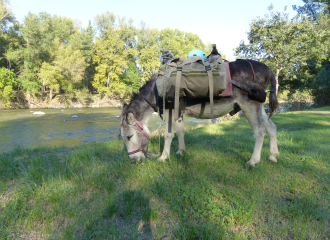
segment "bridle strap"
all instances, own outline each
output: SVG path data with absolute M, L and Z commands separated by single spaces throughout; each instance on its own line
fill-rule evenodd
M 148 147 L 149 143 L 148 142 L 147 149 L 145 150 L 143 149 L 144 141 L 144 137 L 146 137 L 150 142 L 150 138 L 149 135 L 148 135 L 143 131 L 143 127 L 142 124 L 137 121 L 135 117 L 134 119 L 136 124 L 138 128 L 142 135 L 142 139 L 141 146 L 140 148 L 134 151 L 130 152 L 128 152 L 128 155 L 130 155 L 140 152 L 140 151 L 144 153 L 145 155 L 149 153 L 148 151 Z
M 141 94 L 142 98 L 153 108 L 155 112 L 158 112 L 158 108 L 157 104 L 154 104 L 152 103 Z

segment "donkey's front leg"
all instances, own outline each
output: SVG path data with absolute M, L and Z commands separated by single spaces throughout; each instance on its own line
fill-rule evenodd
M 174 136 L 173 127 L 173 119 L 172 115 L 174 111 L 173 109 L 168 109 L 166 110 L 165 111 L 165 117 L 166 121 L 165 132 L 165 137 L 164 135 L 165 142 L 163 151 L 161 156 L 158 160 L 158 162 L 163 162 L 169 157 L 170 153 L 170 149 L 172 140 Z
M 182 155 L 182 154 L 185 150 L 184 134 L 185 130 L 183 120 L 181 116 L 176 122 L 175 124 L 176 128 L 176 132 L 178 137 L 179 143 L 179 150 L 175 153 L 178 155 Z

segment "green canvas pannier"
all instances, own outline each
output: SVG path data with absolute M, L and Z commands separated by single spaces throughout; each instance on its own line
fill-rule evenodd
M 213 115 L 213 96 L 219 96 L 226 88 L 227 81 L 226 80 L 226 71 L 220 55 L 211 55 L 207 60 L 198 56 L 193 56 L 186 59 L 175 59 L 171 61 L 166 65 L 164 65 L 160 68 L 156 82 L 159 97 L 165 96 L 166 99 L 175 99 L 175 112 L 178 112 L 179 97 L 196 98 L 210 98 L 211 111 L 211 115 Z

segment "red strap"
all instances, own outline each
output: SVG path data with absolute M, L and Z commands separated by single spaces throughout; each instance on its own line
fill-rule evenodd
M 148 150 L 148 144 L 147 146 L 147 150 L 144 150 L 143 147 L 144 139 L 144 135 L 150 142 L 150 137 L 143 131 L 143 127 L 134 117 L 135 122 L 138 127 L 139 131 L 142 133 L 142 137 L 141 148 L 131 152 L 128 152 L 128 155 L 131 155 L 141 151 L 141 153 L 142 151 L 145 155 L 149 153 Z

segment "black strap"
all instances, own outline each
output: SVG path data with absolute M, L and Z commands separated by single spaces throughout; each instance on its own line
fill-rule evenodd
M 158 112 L 158 109 L 157 104 L 153 104 L 148 100 L 141 94 L 142 98 L 153 108 L 155 112 Z
M 228 78 L 227 77 L 227 81 L 231 83 L 235 86 L 247 92 L 250 92 L 250 90 L 242 85 Z

